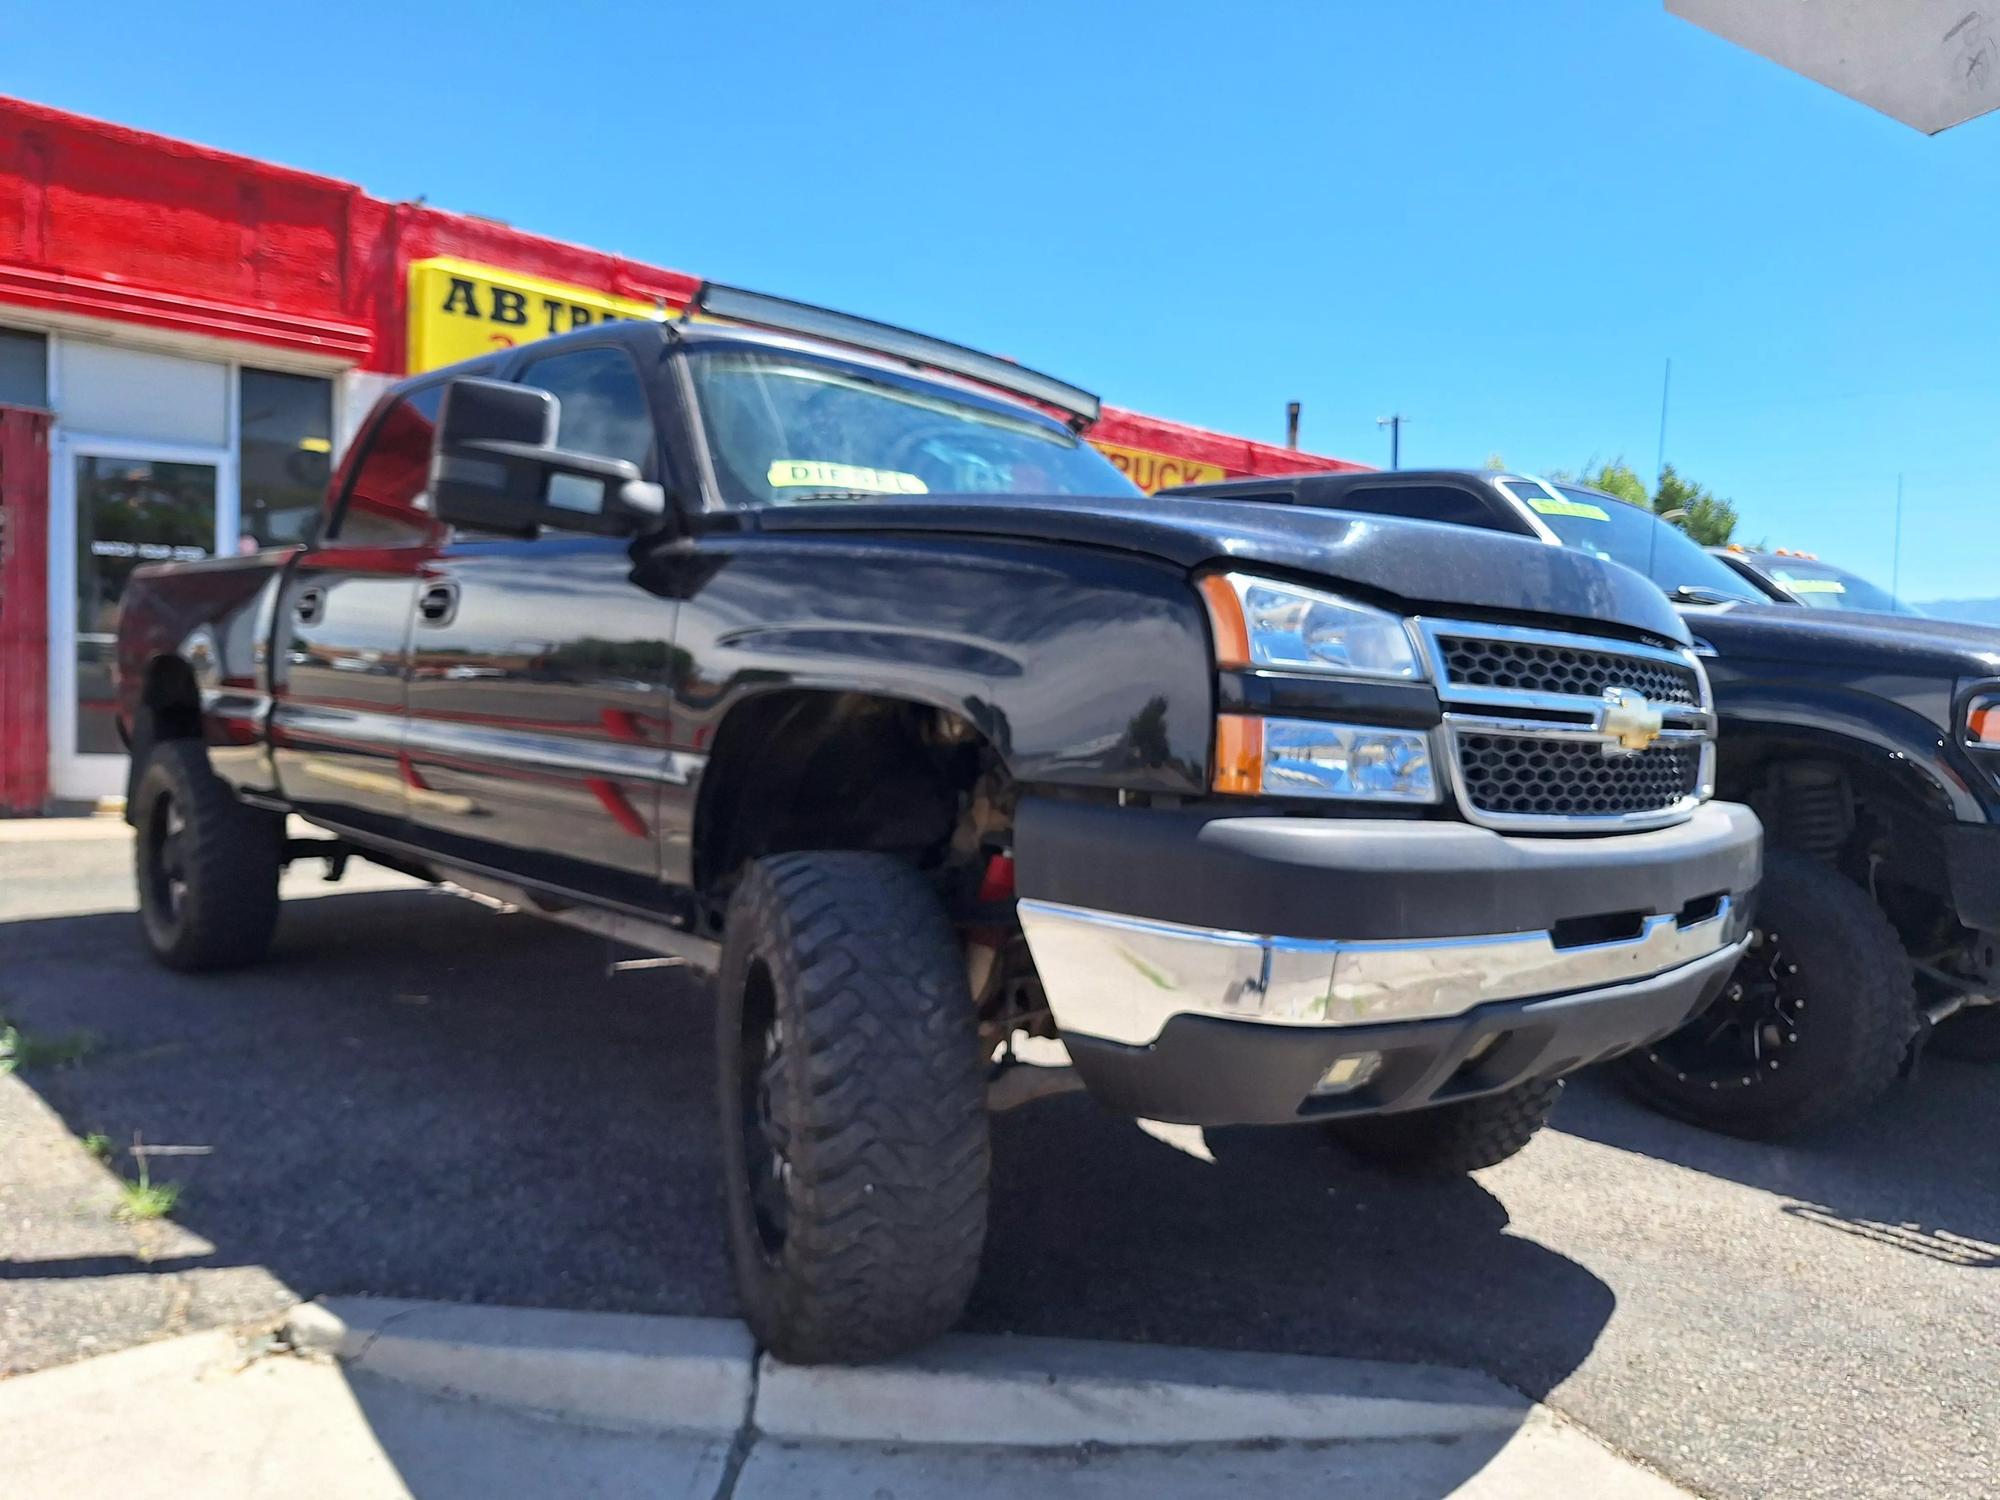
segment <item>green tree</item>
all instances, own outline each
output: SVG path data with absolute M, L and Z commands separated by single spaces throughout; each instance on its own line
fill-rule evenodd
M 1614 460 L 1586 469 L 1581 479 L 1582 483 L 1610 494 L 1632 505 L 1648 508 L 1650 504 L 1646 484 L 1632 468 L 1621 460 Z
M 1721 546 L 1729 541 L 1739 520 L 1737 509 L 1731 501 L 1715 496 L 1709 489 L 1681 476 L 1671 463 L 1664 467 L 1652 504 L 1655 513 L 1671 520 L 1703 546 Z
M 1740 519 L 1733 502 L 1715 496 L 1711 490 L 1684 477 L 1670 463 L 1663 468 L 1657 490 L 1649 495 L 1646 483 L 1623 458 L 1588 465 L 1579 473 L 1558 470 L 1550 477 L 1593 487 L 1633 505 L 1651 509 L 1703 546 L 1722 546 L 1729 541 Z

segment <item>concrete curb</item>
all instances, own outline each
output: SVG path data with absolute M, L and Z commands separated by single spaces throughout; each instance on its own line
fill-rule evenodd
M 1234 1442 L 1391 1440 L 1510 1433 L 1533 1415 L 1533 1404 L 1485 1376 L 1453 1369 L 1298 1356 L 1034 1338 L 951 1336 L 901 1360 L 865 1367 L 796 1367 L 757 1354 L 747 1328 L 730 1321 L 342 1298 L 296 1308 L 285 1325 L 292 1345 L 408 1385 L 538 1411 L 592 1426 L 655 1432 L 736 1433 L 748 1425 L 763 1435 L 798 1441 L 1052 1448 L 1089 1444 L 1128 1447 Z
M 1007 1446 L 1153 1446 L 1208 1442 L 1375 1440 L 1444 1437 L 1514 1430 L 1529 1416 L 1532 1404 L 1486 1377 L 1459 1370 L 1291 1355 L 1077 1341 L 955 1335 L 895 1362 L 863 1367 L 796 1367 L 762 1356 L 753 1418 L 762 1433 L 787 1439 Z
M 372 1298 L 335 1298 L 294 1308 L 285 1323 L 287 1338 L 294 1348 L 329 1355 L 354 1368 L 419 1388 L 541 1412 L 584 1425 L 642 1432 L 732 1433 L 742 1428 L 750 1412 L 755 1352 L 748 1330 L 734 1321 L 479 1306 Z

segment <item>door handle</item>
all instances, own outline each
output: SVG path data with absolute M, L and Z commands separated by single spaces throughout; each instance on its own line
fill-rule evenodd
M 450 623 L 455 613 L 459 596 L 458 586 L 454 582 L 445 581 L 430 584 L 423 589 L 419 597 L 418 612 L 422 621 L 427 624 L 440 626 Z
M 314 586 L 303 590 L 294 598 L 293 609 L 299 623 L 309 625 L 317 623 L 323 615 L 325 600 L 324 588 Z

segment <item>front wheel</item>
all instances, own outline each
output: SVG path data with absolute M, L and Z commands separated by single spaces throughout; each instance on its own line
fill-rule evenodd
M 268 950 L 278 916 L 278 883 L 283 863 L 283 823 L 278 816 L 243 804 L 209 767 L 201 741 L 173 740 L 154 745 L 137 780 L 134 802 L 135 866 L 142 928 L 151 951 L 165 966 L 187 972 L 254 962 Z
M 1759 927 L 1717 999 L 1678 1032 L 1613 1064 L 1629 1093 L 1665 1113 L 1724 1133 L 1769 1140 L 1818 1127 L 1859 1110 L 1885 1091 L 1904 1067 L 1918 1024 L 1911 965 L 1892 926 L 1864 891 L 1824 864 L 1793 852 L 1767 852 L 1759 898 Z
M 1549 1118 L 1564 1086 L 1560 1078 L 1527 1083 L 1496 1094 L 1405 1113 L 1360 1117 L 1329 1126 L 1337 1141 L 1368 1162 L 1406 1175 L 1435 1177 L 1461 1175 L 1506 1161 L 1523 1149 Z
M 752 864 L 730 901 L 719 984 L 718 1071 L 727 1231 L 736 1286 L 746 1322 L 762 1345 L 791 1363 L 858 1362 L 899 1353 L 946 1331 L 959 1317 L 976 1276 L 987 1223 L 988 1129 L 976 1020 L 962 952 L 944 908 L 924 878 L 903 861 L 869 852 L 778 855 Z

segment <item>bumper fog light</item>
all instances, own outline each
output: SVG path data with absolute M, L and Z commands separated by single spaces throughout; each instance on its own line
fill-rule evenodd
M 1366 1052 L 1340 1057 L 1325 1072 L 1311 1091 L 1313 1097 L 1322 1097 L 1351 1093 L 1372 1081 L 1381 1069 L 1383 1058 L 1379 1052 Z

